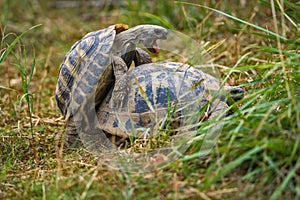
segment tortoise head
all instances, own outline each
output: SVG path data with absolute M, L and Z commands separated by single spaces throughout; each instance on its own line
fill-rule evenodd
M 135 44 L 139 43 L 143 44 L 150 52 L 155 53 L 159 53 L 159 48 L 156 41 L 159 39 L 163 39 L 163 40 L 167 39 L 167 35 L 168 33 L 167 29 L 164 28 L 159 26 L 153 25 L 141 25 L 134 27 L 136 34 L 137 43 Z
M 227 104 L 231 105 L 232 104 L 235 102 L 240 100 L 244 98 L 244 93 L 245 93 L 243 89 L 239 87 L 235 86 L 224 86 L 225 92 L 226 90 L 227 98 Z
M 116 39 L 114 45 L 116 50 L 120 52 L 127 44 L 131 44 L 135 47 L 137 44 L 141 44 L 145 46 L 150 52 L 155 53 L 159 53 L 159 48 L 157 44 L 157 40 L 160 39 L 167 39 L 167 35 L 168 33 L 167 29 L 164 28 L 156 25 L 137 25 L 139 26 L 132 27 L 125 31 L 123 31 L 116 35 Z

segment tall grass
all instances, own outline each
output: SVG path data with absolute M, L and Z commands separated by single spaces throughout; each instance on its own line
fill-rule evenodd
M 19 35 L 9 44 L 1 44 L 1 46 L 6 46 L 3 50 L 1 55 L 0 58 L 0 64 L 11 54 L 15 60 L 16 63 L 13 64 L 17 69 L 19 72 L 21 77 L 21 81 L 23 90 L 23 94 L 20 100 L 20 105 L 22 108 L 22 104 L 24 100 L 24 98 L 27 104 L 27 112 L 29 117 L 31 134 L 32 133 L 33 135 L 33 124 L 32 120 L 33 110 L 33 96 L 29 93 L 28 89 L 30 85 L 30 82 L 32 78 L 35 67 L 35 52 L 33 56 L 33 61 L 28 72 L 27 67 L 28 69 L 27 62 L 27 51 L 25 47 L 22 48 L 21 41 L 22 38 L 26 33 L 41 25 L 36 25 L 27 30 Z M 12 35 L 13 34 L 8 34 L 3 37 L 1 41 L 1 42 L 5 43 L 5 39 L 10 35 Z M 19 43 L 19 48 L 14 48 L 18 45 Z
M 269 59 L 254 65 L 241 65 L 234 69 L 243 72 L 254 69 L 258 71 L 257 76 L 253 80 L 243 84 L 246 87 L 250 88 L 247 92 L 246 98 L 239 103 L 243 104 L 240 109 L 241 112 L 236 113 L 224 119 L 226 125 L 220 146 L 221 156 L 216 162 L 216 164 L 212 164 L 207 171 L 205 180 L 201 189 L 206 189 L 230 174 L 239 168 L 247 171 L 243 180 L 265 187 L 273 185 L 272 190 L 266 191 L 262 187 L 260 193 L 266 193 L 272 199 L 277 199 L 283 196 L 289 196 L 300 197 L 299 186 L 299 177 L 300 161 L 298 156 L 300 152 L 300 90 L 299 77 L 300 67 L 299 38 L 299 18 L 296 18 L 300 10 L 297 5 L 287 1 L 275 2 L 271 0 L 270 2 L 262 1 L 266 4 L 271 7 L 275 32 L 269 30 L 231 15 L 215 9 L 200 5 L 182 2 L 177 3 L 191 6 L 202 7 L 213 11 L 245 25 L 250 26 L 260 32 L 249 32 L 246 34 L 255 34 L 269 40 L 269 46 L 265 46 L 257 45 L 252 48 L 258 53 L 252 57 L 263 56 Z M 289 28 L 297 31 L 295 38 L 288 38 L 286 34 L 288 25 L 285 24 L 289 24 Z M 288 7 L 289 13 L 283 10 Z M 221 122 L 213 122 L 217 124 Z

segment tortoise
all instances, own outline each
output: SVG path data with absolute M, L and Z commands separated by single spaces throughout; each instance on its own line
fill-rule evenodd
M 104 29 L 89 33 L 74 44 L 66 55 L 60 67 L 56 89 L 56 98 L 58 106 L 66 120 L 66 143 L 68 147 L 73 143 L 78 134 L 76 130 L 93 126 L 93 120 L 89 120 L 95 118 L 94 114 L 96 105 L 100 104 L 109 90 L 113 85 L 115 78 L 125 73 L 134 60 L 136 66 L 146 63 L 151 62 L 150 56 L 144 51 L 136 47 L 137 44 L 143 44 L 151 53 L 159 53 L 159 49 L 156 42 L 159 39 L 166 39 L 168 31 L 162 27 L 154 25 L 139 25 L 128 29 L 128 25 L 116 24 Z
M 225 111 L 229 107 L 228 95 L 233 102 L 242 99 L 244 95 L 244 90 L 238 87 L 232 86 L 224 86 L 223 91 L 218 79 L 208 74 L 203 72 L 200 68 L 181 63 L 165 61 L 155 63 L 143 64 L 127 72 L 117 80 L 113 88 L 112 87 L 105 99 L 97 110 L 97 115 L 99 123 L 99 128 L 105 132 L 108 137 L 113 136 L 117 136 L 119 143 L 133 134 L 136 137 L 141 137 L 146 130 L 152 129 L 160 122 L 164 121 L 166 116 L 173 111 L 173 120 L 176 122 L 174 126 L 182 126 L 190 124 L 195 124 L 202 120 L 209 120 Z M 204 108 L 204 113 L 199 111 Z

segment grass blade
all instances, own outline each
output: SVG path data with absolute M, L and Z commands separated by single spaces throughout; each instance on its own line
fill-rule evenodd
M 201 5 L 193 3 L 187 2 L 174 1 L 177 2 L 175 3 L 181 4 L 193 6 L 204 8 L 205 8 L 212 11 L 216 12 L 229 18 L 244 24 L 267 33 L 280 39 L 284 41 L 288 41 L 288 39 L 280 35 L 266 29 L 251 23 L 236 17 L 235 17 L 231 15 L 216 9 Z
M 33 56 L 33 64 L 32 62 L 30 72 L 27 82 L 28 87 L 30 84 L 30 82 L 32 78 L 34 72 L 35 66 L 35 60 L 36 62 L 35 58 L 36 58 L 35 54 L 35 50 L 34 49 Z
M 14 40 L 7 48 L 2 54 L 0 57 L 0 63 L 2 63 L 6 58 L 17 43 L 19 41 L 20 41 L 24 34 L 25 34 L 33 29 L 37 28 L 37 27 L 41 26 L 41 24 L 37 24 L 39 25 L 36 25 L 30 28 L 24 32 L 22 33 L 14 39 Z
M 246 160 L 251 158 L 252 155 L 257 153 L 261 151 L 266 147 L 262 146 L 256 146 L 256 147 L 245 153 L 236 159 L 232 161 L 223 167 L 222 168 L 212 179 L 208 179 L 206 183 L 204 184 L 203 189 L 207 189 L 210 185 L 214 183 L 218 180 L 223 176 L 230 172 L 231 170 L 235 168 L 241 164 Z
M 163 24 L 166 28 L 168 28 L 172 30 L 175 30 L 175 27 L 170 23 L 166 20 L 156 15 L 151 14 L 151 13 L 144 12 L 140 14 L 143 15 L 141 16 L 147 17 L 151 19 L 154 19 L 158 21 Z
M 296 171 L 299 171 L 300 167 L 300 157 L 299 157 L 295 166 L 288 174 L 279 187 L 275 190 L 270 199 L 273 200 L 275 200 L 279 198 L 280 194 L 282 194 L 283 190 L 286 188 L 289 183 L 290 179 L 295 175 Z

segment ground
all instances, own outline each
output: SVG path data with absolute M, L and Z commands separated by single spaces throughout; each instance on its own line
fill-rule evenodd
M 168 1 L 161 2 L 149 1 L 120 1 L 122 5 L 93 5 L 96 1 L 70 1 L 64 6 L 57 1 L 1 1 L 0 24 L 1 39 L 0 52 L 0 188 L 0 199 L 192 199 L 300 199 L 300 146 L 300 101 L 299 22 L 300 4 L 292 1 L 251 1 L 228 0 L 188 3 Z M 116 23 L 123 23 L 133 26 L 139 24 L 156 24 L 185 34 L 201 45 L 210 53 L 208 63 L 212 62 L 218 67 L 221 79 L 230 85 L 239 85 L 245 89 L 246 95 L 244 99 L 231 107 L 234 113 L 222 120 L 224 124 L 223 131 L 211 153 L 203 157 L 195 156 L 200 144 L 195 144 L 189 155 L 178 160 L 165 167 L 141 174 L 112 169 L 98 161 L 91 153 L 82 148 L 75 150 L 68 150 L 63 145 L 64 121 L 57 107 L 54 96 L 59 66 L 72 44 L 89 32 L 100 29 Z M 200 127 L 206 129 L 221 122 L 213 121 Z M 23 33 L 21 39 L 14 40 Z M 163 55 L 154 59 L 163 59 Z

